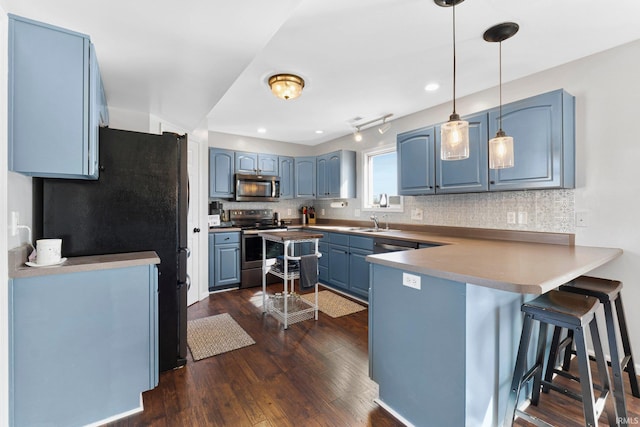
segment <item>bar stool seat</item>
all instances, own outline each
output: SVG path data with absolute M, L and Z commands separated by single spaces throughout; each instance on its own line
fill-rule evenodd
M 600 306 L 598 298 L 553 290 L 522 305 L 521 309 L 525 316 L 510 392 L 507 402 L 507 411 L 503 423 L 504 427 L 512 426 L 516 414 L 537 426 L 550 426 L 552 425 L 517 408 L 520 392 L 523 385 L 532 380 L 531 404 L 537 407 L 542 385 L 548 385 L 552 388 L 578 400 L 582 401 L 585 425 L 591 427 L 597 426 L 597 421 L 605 407 L 610 394 L 610 385 L 608 372 L 603 356 L 598 330 L 596 313 Z M 547 340 L 548 325 L 565 328 L 572 330 L 576 351 L 580 375 L 584 380 L 580 382 L 581 394 L 577 394 L 548 383 L 542 378 Z M 600 380 L 600 396 L 596 399 L 594 395 L 593 383 L 587 350 L 585 327 L 589 328 L 596 358 Z M 540 323 L 536 356 L 536 361 L 532 367 L 527 370 L 527 358 L 534 320 Z M 606 411 L 609 425 L 619 426 L 615 405 L 610 405 L 611 409 Z
M 603 306 L 606 324 L 608 345 L 611 358 L 611 364 L 613 375 L 613 392 L 618 415 L 623 418 L 627 417 L 626 399 L 624 390 L 623 371 L 628 373 L 631 389 L 633 397 L 640 397 L 640 392 L 637 379 L 621 296 L 622 285 L 620 281 L 604 279 L 586 276 L 581 276 L 560 287 L 561 291 L 597 298 Z M 552 383 L 554 373 L 574 379 L 569 373 L 573 339 L 573 332 L 569 330 L 565 339 L 560 341 L 562 331 L 561 327 L 555 327 L 545 374 L 545 381 Z M 623 351 L 622 359 L 620 356 L 616 331 L 616 326 L 619 330 Z M 556 358 L 564 350 L 563 362 L 559 368 L 556 367 Z M 612 313 L 615 304 L 616 318 Z M 543 392 L 548 392 L 548 387 L 543 387 Z

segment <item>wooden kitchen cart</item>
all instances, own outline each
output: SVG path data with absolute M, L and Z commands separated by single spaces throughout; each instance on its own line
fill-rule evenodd
M 318 285 L 317 280 L 314 286 L 314 292 L 315 296 L 314 303 L 309 302 L 294 293 L 294 280 L 300 278 L 300 271 L 291 269 L 289 265 L 290 261 L 300 261 L 301 256 L 294 256 L 296 246 L 306 242 L 313 243 L 314 253 L 318 258 L 322 256 L 318 249 L 318 239 L 324 236 L 320 233 L 314 233 L 298 231 L 265 231 L 258 234 L 263 238 L 262 249 L 263 258 L 262 263 L 263 275 L 262 279 L 263 297 L 263 313 L 267 312 L 283 323 L 284 329 L 287 329 L 289 324 L 313 318 L 317 321 L 318 315 Z M 272 264 L 267 264 L 266 244 L 267 240 L 283 244 L 283 264 L 281 269 Z M 272 274 L 283 279 L 283 294 L 266 297 L 266 274 Z

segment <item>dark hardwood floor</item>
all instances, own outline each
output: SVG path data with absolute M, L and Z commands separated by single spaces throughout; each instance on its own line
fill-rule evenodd
M 113 427 L 136 426 L 257 426 L 261 427 L 310 426 L 345 427 L 350 426 L 403 426 L 373 401 L 377 396 L 377 385 L 368 378 L 367 333 L 368 310 L 334 319 L 320 312 L 318 321 L 308 320 L 291 325 L 286 332 L 272 316 L 263 316 L 261 308 L 261 287 L 214 294 L 189 308 L 187 317 L 194 319 L 227 312 L 257 341 L 254 345 L 193 363 L 190 353 L 186 367 L 160 374 L 159 387 L 143 394 L 145 411 L 108 425 Z M 529 411 L 556 425 L 564 427 L 583 426 L 581 404 L 557 393 L 542 396 L 540 406 Z M 629 395 L 628 404 L 631 417 L 640 417 L 640 400 Z M 281 285 L 273 285 L 271 292 L 281 291 Z M 525 427 L 530 424 L 517 420 L 516 425 Z M 604 414 L 599 421 L 608 426 Z
M 228 312 L 255 341 L 255 345 L 194 362 L 189 354 L 186 367 L 160 374 L 160 382 L 157 388 L 143 394 L 144 412 L 110 424 L 110 426 L 251 426 L 270 427 L 293 426 L 403 426 L 372 401 L 377 395 L 377 385 L 368 378 L 367 334 L 368 310 L 334 319 L 319 312 L 319 321 L 307 320 L 291 325 L 287 331 L 271 316 L 262 314 L 261 287 L 214 294 L 189 308 L 188 319 L 194 319 Z M 281 285 L 275 285 L 271 293 L 281 291 Z

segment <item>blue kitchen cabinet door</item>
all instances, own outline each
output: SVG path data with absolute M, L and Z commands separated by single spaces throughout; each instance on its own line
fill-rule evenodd
M 209 148 L 209 198 L 233 198 L 234 192 L 234 151 L 215 148 Z
M 356 295 L 368 299 L 369 289 L 369 264 L 366 260 L 366 256 L 371 254 L 374 252 L 369 250 L 358 249 L 351 247 L 350 249 L 349 264 L 349 290 Z
M 316 160 L 316 184 L 317 188 L 316 193 L 316 198 L 320 199 L 329 197 L 328 179 L 329 171 L 329 159 L 327 155 L 318 156 Z
M 398 195 L 420 195 L 435 194 L 435 164 L 434 160 L 435 142 L 435 127 L 427 127 L 412 131 L 398 134 L 397 139 Z
M 512 103 L 503 106 L 502 127 L 506 134 L 514 138 L 514 167 L 490 171 L 490 191 L 559 188 L 574 188 L 575 184 L 575 98 L 563 90 L 557 90 Z M 494 136 L 499 127 L 500 109 L 494 109 L 489 112 L 489 134 Z
M 52 26 L 9 14 L 9 55 L 8 68 L 9 104 L 8 109 L 9 169 L 29 176 L 82 179 L 98 179 L 98 137 L 97 126 L 108 122 L 106 104 L 94 49 L 87 35 Z
M 231 244 L 215 245 L 215 268 L 214 266 L 215 283 L 215 287 L 236 284 L 240 283 L 240 243 L 233 243 Z
M 279 168 L 280 186 L 280 199 L 292 199 L 294 196 L 294 183 L 295 179 L 294 168 L 294 158 L 292 157 L 279 156 L 278 159 Z
M 329 275 L 329 284 L 349 291 L 349 250 L 347 246 L 344 246 L 329 244 L 329 267 L 328 271 Z
M 154 388 L 158 383 L 158 335 L 157 268 L 154 264 L 122 268 L 9 279 L 9 364 L 10 425 L 19 426 L 50 425 L 93 425 L 112 416 L 139 409 L 141 392 Z
M 215 238 L 214 233 L 209 233 L 208 238 L 208 287 L 210 291 L 214 290 L 215 284 Z
M 307 157 L 296 157 L 294 162 L 295 166 L 295 180 L 294 184 L 295 190 L 295 198 L 301 198 L 314 199 L 316 192 L 316 156 L 311 156 Z
M 330 283 L 329 282 L 329 243 L 321 241 L 318 244 L 318 251 L 320 252 L 321 256 L 318 261 L 319 269 L 319 282 L 326 284 Z
M 209 233 L 209 290 L 213 290 L 240 283 L 240 232 L 219 232 L 217 233 Z
M 344 150 L 340 150 L 317 157 L 317 187 L 316 198 L 338 198 L 343 199 L 356 197 L 356 157 L 354 151 Z
M 235 152 L 235 169 L 236 173 L 245 174 L 271 175 L 278 176 L 278 156 L 276 155 L 258 153 L 244 152 Z
M 487 112 L 462 118 L 469 122 L 469 158 L 463 160 L 445 161 L 440 158 L 441 143 L 440 132 L 440 124 L 435 128 L 436 193 L 441 194 L 460 193 L 483 192 L 488 191 L 488 117 Z

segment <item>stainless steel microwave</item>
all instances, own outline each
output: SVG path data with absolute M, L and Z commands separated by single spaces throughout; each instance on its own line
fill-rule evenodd
M 235 201 L 278 201 L 280 193 L 280 179 L 276 176 L 255 175 L 245 174 L 235 174 Z

